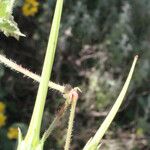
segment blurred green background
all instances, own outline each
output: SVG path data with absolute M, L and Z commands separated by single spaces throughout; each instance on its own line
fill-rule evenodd
M 71 150 L 81 150 L 85 144 L 94 134 L 112 106 L 120 91 L 126 78 L 134 56 L 138 54 L 139 58 L 129 90 L 124 102 L 109 130 L 103 139 L 101 149 L 104 150 L 150 150 L 150 1 L 148 0 L 90 0 L 65 0 L 58 43 L 53 71 L 51 79 L 57 83 L 64 84 L 69 83 L 74 86 L 79 86 L 83 92 L 77 106 L 74 125 L 73 138 Z M 22 37 L 18 41 L 11 37 L 7 38 L 0 32 L 0 47 L 1 53 L 37 74 L 41 73 L 49 32 L 54 11 L 55 0 L 34 0 L 38 5 L 27 8 L 27 0 L 19 0 L 16 4 L 13 13 L 15 20 L 18 24 L 20 29 L 26 36 L 26 38 Z M 10 150 L 15 149 L 16 142 L 15 129 L 19 125 L 25 133 L 30 120 L 38 87 L 37 83 L 1 65 L 0 67 L 0 150 Z M 60 93 L 49 90 L 47 98 L 42 127 L 42 132 L 44 132 L 64 101 Z M 62 119 L 53 133 L 46 143 L 45 150 L 59 150 L 63 149 L 68 118 L 68 112 Z

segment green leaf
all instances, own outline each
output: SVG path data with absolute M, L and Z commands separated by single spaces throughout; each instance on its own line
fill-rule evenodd
M 21 33 L 16 22 L 15 22 L 13 17 L 12 15 L 12 11 L 14 4 L 14 0 L 0 0 L 0 29 L 7 37 L 10 36 L 15 37 L 13 38 L 19 39 L 20 36 L 25 36 L 25 35 Z
M 138 57 L 139 56 L 135 56 L 135 57 L 130 70 L 128 76 L 124 85 L 118 97 L 109 113 L 105 119 L 102 124 L 97 131 L 93 138 L 90 139 L 87 143 L 83 149 L 84 150 L 95 150 L 99 149 L 99 144 L 102 138 L 106 132 L 108 128 L 113 120 L 119 109 L 122 103 L 128 88 L 130 82 L 133 74 L 134 70 Z

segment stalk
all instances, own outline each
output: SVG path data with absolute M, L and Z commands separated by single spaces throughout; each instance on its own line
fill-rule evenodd
M 25 76 L 26 76 L 34 80 L 35 81 L 39 82 L 41 81 L 41 77 L 38 75 L 32 72 L 27 69 L 22 67 L 22 66 L 17 64 L 17 63 L 12 60 L 7 58 L 4 56 L 0 54 L 0 63 L 3 63 L 4 65 L 12 70 L 14 70 L 21 73 Z M 51 81 L 49 81 L 48 85 L 49 87 L 58 91 L 62 93 L 62 94 L 65 93 L 65 87 L 61 85 L 55 83 Z
M 26 142 L 24 143 L 31 143 L 32 146 L 39 144 L 40 138 L 40 134 L 41 124 L 44 108 L 47 94 L 48 88 L 48 84 L 51 74 L 54 58 L 56 46 L 58 35 L 59 28 L 60 24 L 60 20 L 62 11 L 63 4 L 63 0 L 57 0 L 55 11 L 55 12 L 51 29 L 48 44 L 45 59 L 42 72 L 41 79 L 39 87 L 37 94 L 36 100 L 32 116 L 27 134 L 24 141 Z M 31 142 L 32 140 L 32 144 Z
M 73 101 L 71 105 L 70 114 L 68 127 L 67 132 L 66 141 L 65 145 L 64 150 L 69 150 L 70 148 L 71 139 L 73 126 L 75 114 L 75 110 L 77 102 L 78 101 Z
M 64 150 L 69 150 L 70 148 L 71 139 L 73 127 L 74 120 L 75 116 L 75 112 L 77 101 L 79 96 L 78 93 L 78 92 L 81 90 L 77 87 L 73 89 L 69 92 L 67 101 L 71 104 L 70 114 L 69 119 L 67 132 L 65 146 L 64 145 Z

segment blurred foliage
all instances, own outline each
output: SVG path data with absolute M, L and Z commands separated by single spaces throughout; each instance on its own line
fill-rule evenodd
M 64 8 L 61 25 L 59 40 L 52 77 L 53 80 L 61 84 L 71 83 L 74 87 L 79 85 L 83 92 L 81 98 L 78 103 L 73 136 L 72 149 L 81 149 L 90 137 L 93 135 L 111 107 L 121 88 L 127 75 L 130 66 L 134 55 L 138 54 L 140 58 L 128 93 L 125 101 L 110 129 L 104 138 L 104 142 L 101 149 L 107 150 L 112 149 L 127 150 L 146 150 L 150 149 L 150 75 L 150 44 L 149 40 L 150 36 L 150 0 L 125 1 L 119 0 L 93 0 L 95 1 L 87 0 L 66 0 L 64 4 Z M 50 0 L 46 1 L 38 0 L 38 12 L 27 16 L 23 12 L 23 8 L 26 1 L 19 1 L 15 8 L 14 17 L 20 29 L 26 36 L 26 38 L 20 38 L 19 42 L 12 38 L 7 38 L 0 34 L 0 48 L 5 55 L 40 75 L 42 67 L 50 25 L 53 16 L 55 0 Z M 13 124 L 17 122 L 28 124 L 30 119 L 38 85 L 30 79 L 23 78 L 21 74 L 17 74 L 0 65 L 0 99 L 6 103 L 7 124 L 0 131 L 0 135 L 3 139 L 0 149 L 10 149 L 5 147 L 6 145 L 10 147 L 15 140 L 11 140 L 6 137 L 9 128 Z M 64 100 L 59 97 L 59 93 L 49 91 L 43 121 L 43 131 L 45 130 Z M 67 124 L 67 115 L 62 120 L 57 129 L 47 143 L 44 149 L 54 149 L 58 150 L 63 148 Z

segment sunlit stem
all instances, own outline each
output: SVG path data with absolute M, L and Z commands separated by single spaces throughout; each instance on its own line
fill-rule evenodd
M 70 114 L 69 119 L 67 132 L 65 146 L 64 145 L 64 150 L 69 150 L 70 148 L 71 139 L 73 127 L 75 114 L 76 106 L 78 98 L 78 96 L 77 89 L 75 88 L 71 90 L 69 94 L 69 98 L 68 101 L 70 101 L 71 105 Z
M 30 143 L 31 139 L 32 141 L 32 145 L 37 145 L 35 144 L 39 143 L 40 135 L 41 123 L 44 109 L 47 93 L 48 88 L 48 84 L 51 74 L 54 58 L 56 46 L 57 41 L 58 37 L 58 33 L 60 24 L 61 13 L 62 13 L 63 0 L 57 0 L 56 5 L 54 16 L 53 20 L 50 34 L 47 49 L 45 59 L 42 72 L 41 79 L 41 80 L 38 91 L 34 108 L 28 131 L 26 136 L 25 139 L 25 143 Z
M 41 78 L 40 76 L 32 72 L 27 69 L 23 68 L 22 66 L 17 64 L 17 63 L 10 59 L 9 59 L 2 55 L 0 55 L 0 62 L 2 63 L 11 69 L 21 73 L 25 76 L 26 76 L 38 82 L 40 82 Z M 64 89 L 65 87 L 55 83 L 51 81 L 49 81 L 48 85 L 49 87 L 58 91 L 62 93 L 64 93 Z

